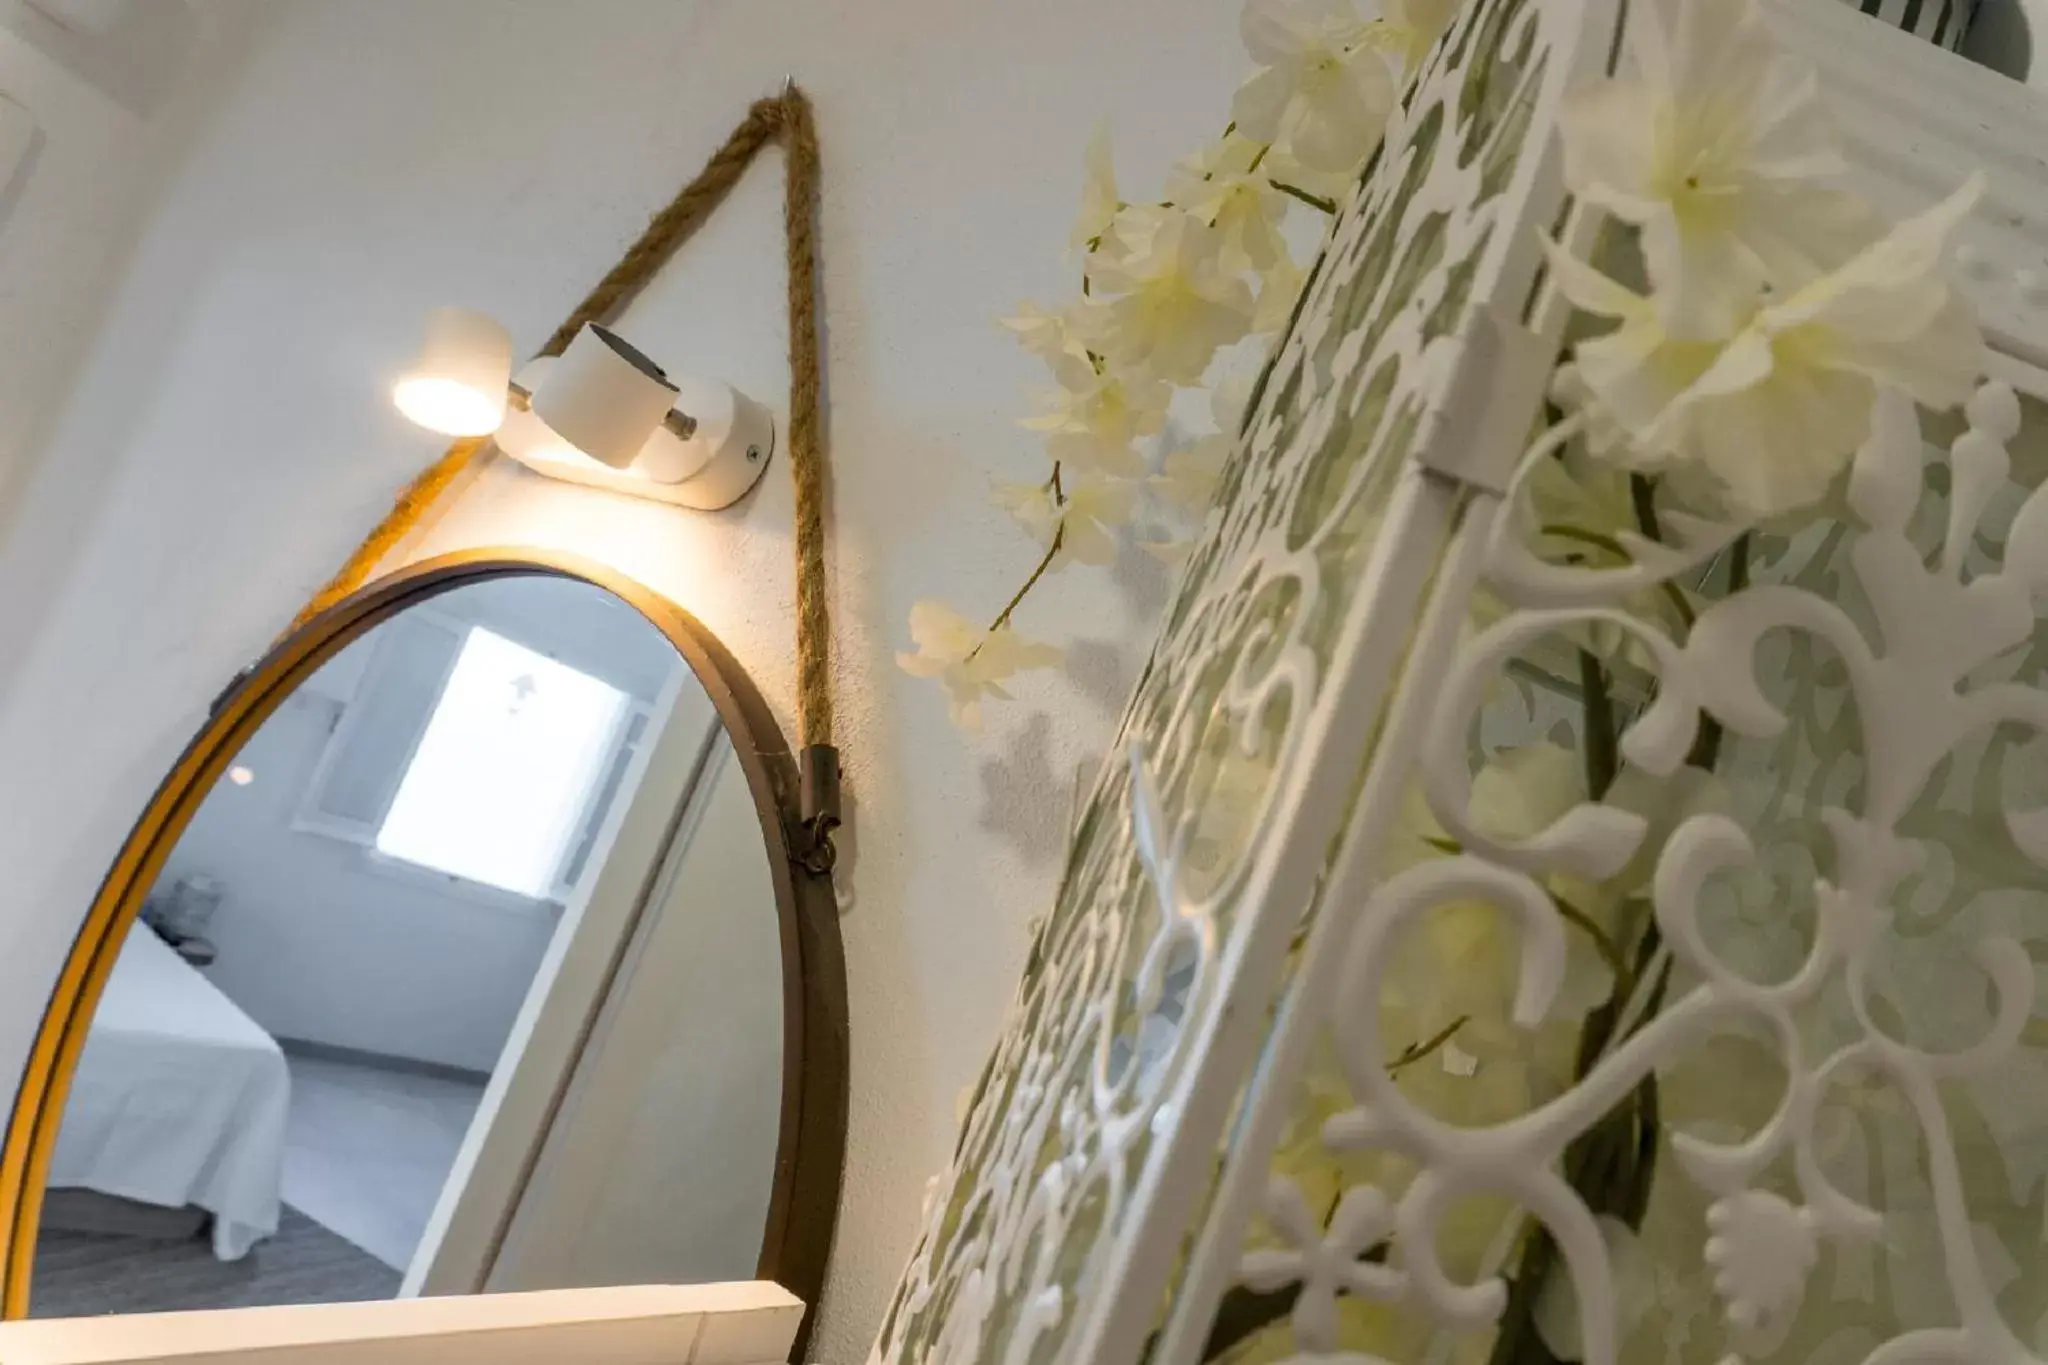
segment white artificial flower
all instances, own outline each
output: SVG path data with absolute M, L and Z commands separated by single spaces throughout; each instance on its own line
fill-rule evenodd
M 1218 429 L 1166 453 L 1160 473 L 1152 477 L 1151 486 L 1162 498 L 1178 507 L 1195 512 L 1206 511 L 1212 499 L 1224 467 L 1235 446 L 1251 390 L 1248 376 L 1232 373 L 1211 388 L 1211 416 Z
M 992 498 L 996 505 L 1011 515 L 1041 546 L 1048 545 L 1059 528 L 1061 514 L 1049 483 L 1026 483 L 1006 482 L 993 485 Z
M 1121 204 L 1115 177 L 1110 139 L 1106 128 L 1099 126 L 1091 138 L 1086 151 L 1082 203 L 1070 236 L 1070 250 L 1091 251 L 1108 230 Z
M 1569 362 L 1560 365 L 1553 374 L 1548 393 L 1549 399 L 1567 414 L 1575 414 L 1582 419 L 1581 442 L 1590 453 L 1602 459 L 1625 464 L 1629 433 L 1596 396 L 1576 363 Z
M 1455 1042 L 1468 1063 L 1447 1074 L 1441 1064 L 1418 1065 L 1435 1100 L 1430 1111 L 1446 1116 L 1444 1103 L 1479 1104 L 1497 1119 L 1521 1111 L 1532 1094 L 1552 1087 L 1561 1078 L 1549 1075 L 1538 1053 L 1540 1042 L 1512 1020 L 1519 952 L 1511 917 L 1492 903 L 1473 901 L 1439 905 L 1400 940 L 1381 997 L 1382 1026 L 1399 1045 L 1438 1037 L 1456 1025 Z M 1555 744 L 1539 744 L 1499 751 L 1473 779 L 1469 812 L 1472 823 L 1491 837 L 1517 842 L 1536 836 L 1585 799 L 1585 781 L 1579 756 Z M 1568 962 L 1565 980 L 1547 1018 L 1560 1024 L 1575 1021 L 1608 997 L 1614 977 L 1585 933 L 1573 928 L 1566 935 Z M 1388 874 L 1446 853 L 1446 836 L 1417 791 L 1410 795 L 1388 854 Z M 1425 1080 L 1404 1076 L 1404 1090 Z
M 1222 236 L 1226 263 L 1241 269 L 1264 270 L 1285 256 L 1285 244 L 1279 229 L 1288 209 L 1288 198 L 1273 188 L 1261 169 L 1267 146 L 1234 131 L 1194 156 L 1177 163 L 1166 184 L 1166 198 L 1215 227 Z
M 1413 74 L 1431 48 L 1447 29 L 1461 7 L 1462 0 L 1384 0 L 1382 7 L 1383 20 L 1395 39 L 1394 47 L 1401 57 L 1403 74 Z
M 1290 188 L 1330 202 L 1340 207 L 1357 180 L 1361 166 L 1352 166 L 1340 171 L 1326 171 L 1304 164 L 1284 143 L 1272 147 L 1261 168 L 1276 187 L 1284 184 Z
M 1072 333 L 1073 308 L 1050 312 L 1028 301 L 1019 305 L 1015 315 L 1000 320 L 1001 325 L 1014 334 L 1023 350 L 1055 367 L 1063 358 L 1072 357 L 1085 360 L 1085 349 Z
M 1305 164 L 1327 172 L 1354 172 L 1377 142 L 1395 102 L 1395 84 L 1386 53 L 1403 41 L 1383 24 L 1360 19 L 1349 0 L 1248 0 L 1240 22 L 1245 46 L 1261 65 L 1239 88 L 1231 109 L 1237 129 L 1258 142 L 1284 145 Z
M 1063 497 L 1056 497 L 1050 484 L 1001 483 L 994 486 L 993 501 L 1012 515 L 1041 546 L 1050 546 L 1057 535 L 1060 545 L 1059 562 L 1069 561 L 1097 565 L 1113 562 L 1117 552 L 1115 531 L 1129 521 L 1135 503 L 1134 486 L 1126 481 L 1083 474 L 1067 481 Z
M 1844 168 L 1810 68 L 1787 55 L 1768 35 L 1752 0 L 1641 0 L 1629 21 L 1631 72 L 1572 95 L 1560 120 L 1567 182 L 1574 191 L 1641 229 L 1641 244 L 1662 323 L 1675 336 L 1690 339 L 1724 338 L 1746 315 L 1765 281 L 1797 283 L 1841 262 L 1872 237 L 1869 216 L 1828 185 Z
M 1558 284 L 1574 305 L 1621 321 L 1617 330 L 1578 345 L 1575 363 L 1592 394 L 1632 434 L 1629 463 L 1699 462 L 1718 478 L 1736 509 L 1755 518 L 1786 512 L 1821 497 L 1867 435 L 1877 384 L 1896 387 L 1928 407 L 1946 408 L 1966 400 L 1985 365 L 1982 338 L 1966 302 L 1944 279 L 1940 269 L 1947 237 L 1970 210 L 1982 188 L 1975 178 L 1949 199 L 1901 225 L 1836 270 L 1769 302 L 1761 297 L 1741 329 L 1722 343 L 1674 338 L 1664 327 L 1653 304 L 1560 250 L 1551 253 Z
M 1134 501 L 1134 487 L 1126 481 L 1097 477 L 1083 477 L 1072 482 L 1067 489 L 1062 515 L 1061 555 L 1083 564 L 1105 565 L 1114 561 L 1118 550 L 1116 531 L 1130 519 Z
M 1163 430 L 1169 396 L 1167 385 L 1154 379 L 1133 378 L 1117 370 L 1101 369 L 1083 355 L 1064 353 L 1052 363 L 1058 387 L 1045 395 L 1042 414 L 1022 420 L 1025 427 L 1045 434 L 1052 459 L 1084 470 L 1122 477 L 1134 477 L 1143 470 L 1134 442 Z
M 1545 460 L 1530 473 L 1525 506 L 1528 540 L 1542 558 L 1552 563 L 1573 563 L 1613 570 L 1629 562 L 1624 535 L 1641 531 L 1629 472 L 1595 456 L 1590 444 L 1583 448 L 1568 448 Z M 1536 643 L 1529 657 L 1548 671 L 1572 677 L 1576 668 L 1576 657 L 1554 657 L 1553 640 L 1588 650 L 1615 671 L 1611 681 L 1626 702 L 1642 697 L 1655 675 L 1655 658 L 1635 634 L 1607 622 L 1581 622 Z M 1617 606 L 1676 641 L 1684 639 L 1684 619 L 1674 601 L 1674 594 L 1689 601 L 1684 587 L 1676 582 L 1632 591 Z
M 1476 827 L 1493 838 L 1524 841 L 1542 832 L 1585 799 L 1585 782 L 1580 757 L 1557 744 L 1542 743 L 1500 750 L 1472 779 L 1470 815 Z
M 1579 343 L 1574 351 L 1567 391 L 1581 397 L 1582 408 L 1589 400 L 1604 426 L 1601 439 L 1587 443 L 1594 453 L 1632 467 L 1653 468 L 1680 458 L 1682 451 L 1648 445 L 1644 439 L 1677 398 L 1712 366 L 1722 347 L 1719 342 L 1675 340 L 1665 328 L 1651 299 L 1633 292 L 1554 243 L 1548 243 L 1554 282 L 1567 299 L 1578 308 L 1619 322 L 1613 330 Z M 1619 443 L 1613 438 L 1616 427 L 1627 438 Z
M 1024 639 L 1006 625 L 985 631 L 944 603 L 923 599 L 912 606 L 909 625 L 917 652 L 897 654 L 899 666 L 914 676 L 940 679 L 947 693 L 952 721 L 967 729 L 979 729 L 981 700 L 986 696 L 1009 699 L 1002 683 L 1018 672 L 1055 666 L 1063 656 L 1057 648 Z
M 1112 371 L 1175 384 L 1197 383 L 1217 350 L 1247 335 L 1253 309 L 1250 287 L 1223 262 L 1223 234 L 1194 215 L 1178 208 L 1158 208 L 1143 214 L 1121 213 L 1113 233 L 1123 250 L 1115 257 L 1100 252 L 1089 260 L 1094 293 L 1085 326 L 1092 348 L 1106 358 Z
M 1568 448 L 1544 460 L 1531 474 L 1528 487 L 1528 507 L 1539 533 L 1544 526 L 1569 528 L 1617 541 L 1623 532 L 1639 530 L 1629 473 L 1592 457 L 1590 445 L 1585 452 Z M 1582 552 L 1593 547 L 1590 541 L 1557 536 L 1563 546 L 1575 543 Z
M 1260 283 L 1251 328 L 1252 333 L 1263 334 L 1278 331 L 1289 323 L 1308 277 L 1307 268 L 1296 265 L 1285 253 L 1259 274 Z
M 1167 453 L 1162 462 L 1161 472 L 1150 479 L 1152 488 L 1168 502 L 1187 511 L 1198 512 L 1206 510 L 1213 496 L 1234 443 L 1233 437 L 1217 432 L 1200 437 Z

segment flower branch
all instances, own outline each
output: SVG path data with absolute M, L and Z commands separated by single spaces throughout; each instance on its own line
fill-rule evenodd
M 1033 593 L 1067 564 L 1108 565 L 1131 540 L 1131 523 L 1144 505 L 1171 526 L 1205 513 L 1244 415 L 1244 398 L 1215 362 L 1244 340 L 1286 327 L 1307 277 L 1288 252 L 1287 227 L 1294 203 L 1334 216 L 1337 189 L 1354 178 L 1377 145 L 1398 87 L 1451 14 L 1443 0 L 1393 0 L 1378 17 L 1358 13 L 1352 0 L 1251 0 L 1244 10 L 1241 32 L 1257 67 L 1238 89 L 1222 137 L 1174 165 L 1161 195 L 1128 198 L 1119 190 L 1107 140 L 1098 134 L 1086 153 L 1081 206 L 1068 245 L 1082 256 L 1078 296 L 1057 309 L 1026 305 L 1006 323 L 1025 350 L 1047 364 L 1055 386 L 1023 426 L 1043 436 L 1053 472 L 1043 481 L 997 485 L 994 497 L 1046 548 L 985 631 L 964 624 L 967 614 L 938 601 L 919 602 L 911 612 L 915 651 L 898 656 L 905 670 L 943 684 L 956 722 L 975 725 L 985 698 L 1003 698 L 1013 672 L 1056 665 L 1059 651 L 1016 636 L 1012 621 Z M 1208 389 L 1214 431 L 1161 449 L 1169 405 L 1178 390 Z M 1184 531 L 1136 538 L 1146 552 L 1174 564 L 1192 548 Z

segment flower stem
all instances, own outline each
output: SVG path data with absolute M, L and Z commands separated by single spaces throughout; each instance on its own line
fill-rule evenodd
M 1286 182 L 1275 180 L 1268 180 L 1273 188 L 1329 215 L 1334 216 L 1338 211 L 1338 206 L 1333 200 L 1320 196 Z
M 1639 472 L 1632 472 L 1629 476 L 1632 501 L 1639 527 L 1644 535 L 1657 542 L 1662 540 L 1655 504 L 1655 484 L 1649 477 Z
M 1541 534 L 1593 546 L 1616 556 L 1626 563 L 1634 563 L 1633 557 L 1619 541 L 1602 533 L 1566 524 L 1545 524 L 1540 529 Z M 1682 590 L 1675 584 L 1667 580 L 1659 584 L 1660 589 L 1672 603 L 1674 609 L 1689 631 L 1696 622 L 1696 612 Z
M 1704 716 L 1694 744 L 1686 759 L 1687 765 L 1711 772 L 1717 765 L 1724 734 L 1723 727 L 1715 717 L 1709 714 Z M 1749 583 L 1750 535 L 1746 533 L 1737 539 L 1731 550 L 1724 600 L 1745 590 Z
M 1044 555 L 1024 583 L 1012 597 L 988 628 L 989 634 L 1006 626 L 1015 610 L 1048 570 L 1060 552 L 1064 535 L 1064 520 L 1056 529 Z M 986 637 L 965 656 L 969 661 L 977 656 L 986 642 Z
M 1386 1069 L 1390 1076 L 1397 1074 L 1400 1069 L 1426 1058 L 1448 1044 L 1459 1030 L 1470 1020 L 1470 1015 L 1460 1015 L 1437 1033 L 1428 1039 L 1412 1043 L 1398 1056 L 1387 1064 Z
M 1614 994 L 1625 998 L 1631 991 L 1631 972 L 1619 945 L 1590 915 L 1552 891 L 1551 900 L 1558 913 L 1571 925 L 1586 935 L 1612 973 L 1616 983 Z
M 1580 677 L 1585 724 L 1583 761 L 1588 795 L 1594 802 L 1603 799 L 1619 772 L 1618 736 L 1606 669 L 1591 651 L 1581 649 L 1579 653 Z

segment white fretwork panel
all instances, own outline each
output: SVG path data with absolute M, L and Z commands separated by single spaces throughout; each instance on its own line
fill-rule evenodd
M 1552 226 L 1563 203 L 1550 131 L 1566 86 L 1609 61 L 1616 19 L 1605 0 L 1472 0 L 1449 26 L 1332 231 L 1299 310 L 1259 385 L 1238 447 L 1077 831 L 1054 907 L 1036 936 L 1010 1023 L 976 1091 L 951 1166 L 933 1182 L 922 1237 L 875 1346 L 876 1362 L 1033 1362 L 1137 1359 L 1184 1265 L 1183 1241 L 1207 1211 L 1231 1113 L 1263 1043 L 1291 946 L 1312 922 L 1327 855 L 1351 811 L 1415 617 L 1469 495 L 1424 467 L 1458 467 L 1479 434 L 1505 429 L 1517 443 L 1541 391 L 1542 369 L 1497 343 L 1525 318 L 1540 262 L 1536 230 Z
M 2039 1362 L 2048 1352 L 2048 1027 L 2036 987 L 2048 950 L 2048 625 L 2048 500 L 2041 457 L 2048 419 L 2001 378 L 1985 380 L 1962 413 L 1922 413 L 1890 394 L 1838 493 L 1792 528 L 1716 523 L 1657 508 L 1653 482 L 1581 468 L 1563 493 L 1555 476 L 1575 455 L 1568 427 L 1537 443 L 1504 504 L 1474 513 L 1445 561 L 1398 696 L 1373 763 L 1319 915 L 1299 946 L 1273 1038 L 1166 1339 L 1174 1361 L 1699 1362 Z M 1641 525 L 1608 555 L 1570 537 L 1568 497 L 1614 500 Z M 1611 753 L 1590 740 L 1596 693 L 1619 738 Z M 1995 370 L 2040 393 L 2042 376 L 2002 356 Z M 1570 675 L 1575 654 L 1600 670 L 1598 687 Z

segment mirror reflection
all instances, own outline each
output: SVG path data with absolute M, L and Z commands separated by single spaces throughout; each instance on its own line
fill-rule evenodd
M 702 687 L 664 634 L 623 600 L 588 582 L 540 573 L 469 581 L 404 609 L 345 647 L 285 699 L 238 752 L 177 843 L 118 953 L 70 1086 L 47 1183 L 30 1297 L 37 1317 L 374 1299 L 406 1294 L 742 1278 L 755 1274 L 774 1172 L 781 1099 L 783 969 L 771 857 L 741 764 Z

